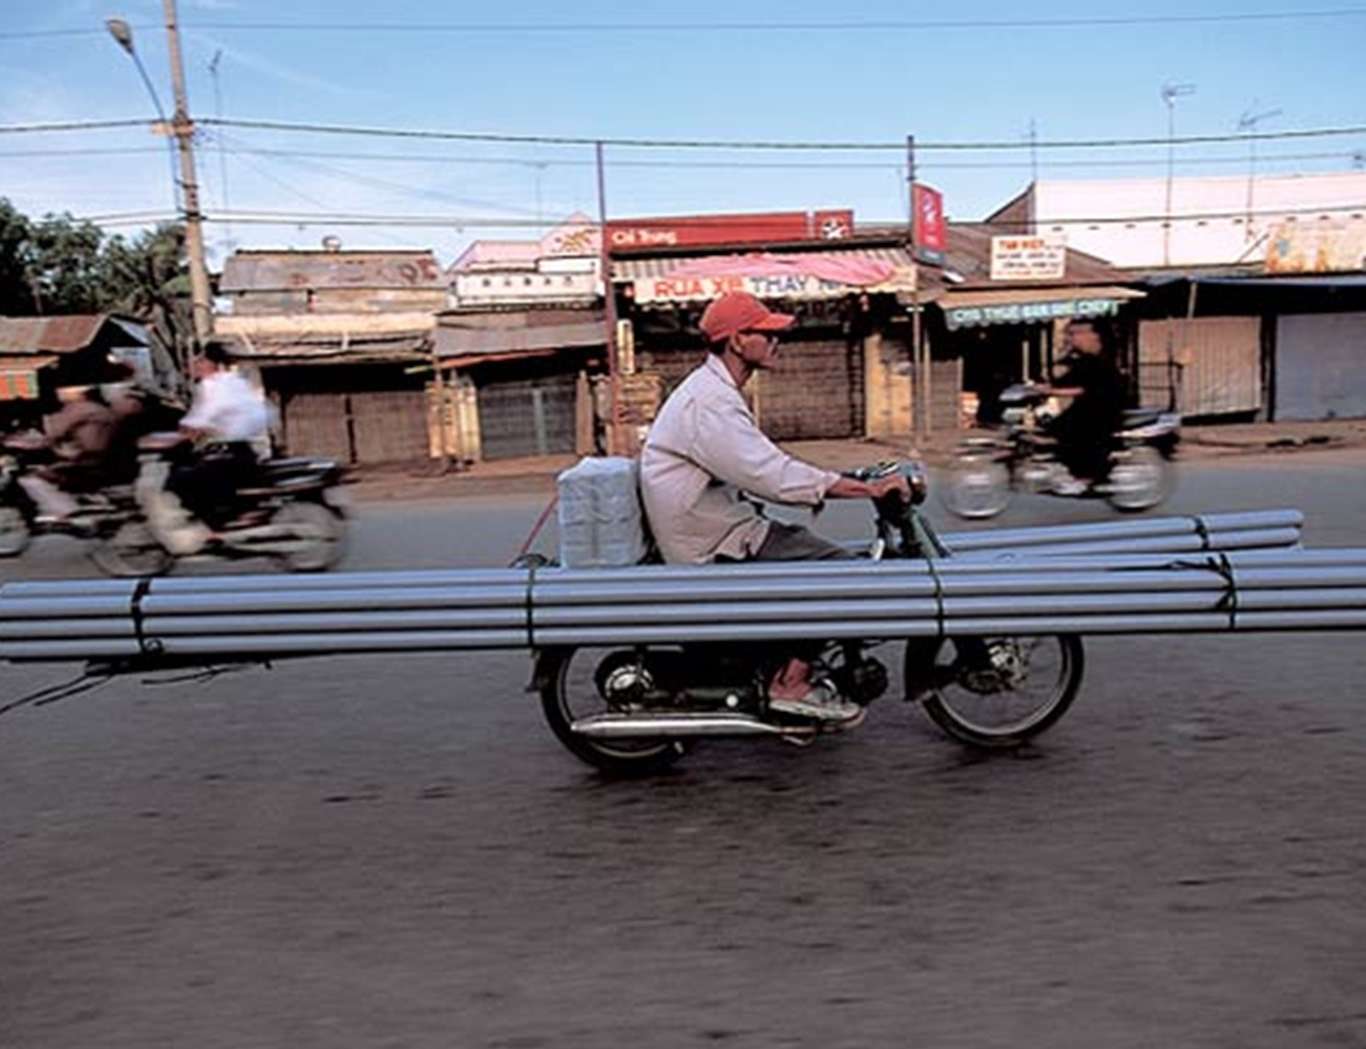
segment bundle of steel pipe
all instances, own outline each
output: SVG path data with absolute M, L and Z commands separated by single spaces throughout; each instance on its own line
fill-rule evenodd
M 1044 556 L 1138 552 L 1176 553 L 1215 550 L 1241 550 L 1295 547 L 1300 543 L 1303 514 L 1293 509 L 1273 510 L 1151 518 L 1084 524 L 1038 526 L 1008 529 L 992 528 L 974 531 L 945 533 L 939 538 L 955 556 L 979 558 Z M 866 541 L 846 544 L 852 550 L 867 549 Z
M 217 662 L 287 655 L 525 648 L 683 642 L 1120 633 L 1153 633 L 1366 628 L 1366 549 L 1038 557 L 1006 563 L 955 558 L 933 561 L 751 563 L 714 566 L 649 566 L 597 570 L 529 569 L 354 573 L 315 577 L 242 576 L 187 579 L 4 584 L 0 589 L 0 658 L 15 661 L 200 659 Z

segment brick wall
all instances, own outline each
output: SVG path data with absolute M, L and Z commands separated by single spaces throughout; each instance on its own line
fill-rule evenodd
M 793 339 L 782 344 L 777 367 L 751 381 L 747 390 L 752 404 L 757 395 L 759 422 L 765 433 L 776 440 L 857 437 L 863 433 L 864 383 L 861 345 L 849 348 L 843 340 Z M 694 345 L 685 349 L 636 345 L 637 369 L 659 375 L 666 395 L 705 358 L 705 353 Z

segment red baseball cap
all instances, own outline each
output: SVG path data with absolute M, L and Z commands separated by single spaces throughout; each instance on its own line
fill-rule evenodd
M 700 321 L 700 328 L 709 341 L 717 342 L 746 330 L 777 331 L 790 327 L 795 319 L 793 315 L 778 313 L 770 310 L 757 298 L 746 292 L 729 292 L 714 300 L 709 304 Z

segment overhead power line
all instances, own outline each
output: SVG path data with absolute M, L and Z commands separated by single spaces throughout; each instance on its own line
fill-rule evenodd
M 220 32 L 277 32 L 535 34 L 750 33 L 797 33 L 935 31 L 1008 29 L 1013 30 L 1053 30 L 1098 27 L 1125 27 L 1283 22 L 1351 18 L 1366 15 L 1366 7 L 1342 7 L 1304 10 L 1250 11 L 1198 14 L 1134 14 L 1039 18 L 913 19 L 861 19 L 793 21 L 737 21 L 709 20 L 666 22 L 631 21 L 514 23 L 510 22 L 414 22 L 392 21 L 354 22 L 189 21 L 182 24 L 185 29 Z M 0 40 L 102 35 L 104 30 L 91 28 L 0 31 Z
M 136 127 L 153 128 L 157 122 L 146 119 L 126 119 L 122 120 L 78 121 L 0 125 L 0 134 L 86 131 Z
M 504 155 L 476 156 L 462 154 L 291 150 L 261 147 L 237 143 L 227 148 L 230 155 L 370 162 L 542 168 L 594 168 L 595 161 L 588 159 L 539 159 Z M 905 165 L 888 160 L 868 161 L 762 161 L 733 159 L 711 160 L 648 160 L 608 159 L 608 168 L 637 169 L 796 170 L 860 170 L 901 171 Z M 56 149 L 0 150 L 0 159 L 26 159 L 48 157 L 128 156 L 163 153 L 158 146 Z M 1053 160 L 1040 163 L 1040 169 L 1117 168 L 1166 165 L 1166 158 L 1152 155 L 1120 159 Z M 1330 160 L 1353 162 L 1359 158 L 1359 150 L 1260 154 L 1258 160 L 1262 164 Z M 931 161 L 919 166 L 935 170 L 999 170 L 1028 169 L 1034 166 L 1030 161 Z M 1247 156 L 1186 156 L 1180 161 L 1185 165 L 1247 165 Z
M 787 142 L 752 140 L 691 140 L 540 135 L 393 128 L 236 119 L 204 119 L 200 124 L 246 129 L 321 134 L 458 141 L 577 146 L 606 146 L 632 148 L 704 149 L 804 151 L 857 151 L 906 150 L 905 142 Z M 916 150 L 972 151 L 1036 149 L 1080 149 L 1201 144 L 1295 139 L 1366 134 L 1366 125 L 1215 135 L 1186 136 L 1175 138 L 1114 138 L 1040 141 L 916 142 Z
M 326 160 L 465 166 L 490 166 L 540 168 L 593 168 L 596 162 L 588 159 L 540 159 L 503 155 L 485 156 L 433 153 L 318 151 L 265 148 L 239 144 L 228 147 L 228 155 Z M 829 160 L 825 161 L 692 160 L 674 159 L 651 160 L 608 159 L 608 169 L 687 170 L 853 170 L 902 171 L 905 165 L 890 160 L 864 161 Z M 0 160 L 68 157 L 129 156 L 164 153 L 158 146 L 97 148 L 0 150 Z M 1152 155 L 1122 159 L 1052 160 L 1039 163 L 1040 170 L 1141 167 L 1166 165 L 1166 158 Z M 1335 160 L 1351 163 L 1360 158 L 1359 150 L 1260 154 L 1258 164 Z M 918 166 L 928 170 L 1020 170 L 1033 168 L 1031 161 L 929 161 Z M 1247 156 L 1187 156 L 1180 161 L 1184 166 L 1209 165 L 1247 166 Z
M 547 223 L 541 219 L 523 219 L 483 216 L 375 214 L 344 212 L 318 212 L 312 213 L 250 209 L 221 213 L 205 215 L 205 221 L 279 225 L 393 226 L 543 229 Z M 1155 214 L 1132 216 L 1069 217 L 1040 221 L 1016 221 L 1002 220 L 958 223 L 968 225 L 986 225 L 997 227 L 1028 226 L 1032 227 L 1121 225 L 1170 221 L 1174 223 L 1248 217 L 1246 208 L 1233 211 L 1217 211 L 1171 215 Z M 1305 208 L 1276 208 L 1252 211 L 1253 218 L 1351 214 L 1354 219 L 1366 213 L 1366 201 Z M 713 224 L 720 229 L 729 228 L 729 220 L 718 216 L 713 223 L 703 216 L 689 221 L 690 227 L 703 228 Z M 861 225 L 881 227 L 904 227 L 906 222 L 889 220 L 885 222 L 866 222 Z M 588 221 L 578 225 L 597 226 L 595 222 Z M 634 221 L 646 223 L 652 221 L 647 218 Z
M 831 152 L 905 150 L 905 142 L 879 142 L 723 140 L 686 140 L 518 134 L 376 127 L 256 120 L 204 118 L 197 125 L 297 133 L 515 144 L 640 148 Z M 1366 134 L 1366 125 L 1283 130 L 1237 134 L 1183 136 L 1176 138 L 1108 138 L 1038 141 L 917 142 L 917 151 L 1017 151 L 1023 149 L 1089 149 L 1204 144 L 1303 139 Z M 0 125 L 0 134 L 80 132 L 133 127 L 155 128 L 155 120 L 106 120 Z

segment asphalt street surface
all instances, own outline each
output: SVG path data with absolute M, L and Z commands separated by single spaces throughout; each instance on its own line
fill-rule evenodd
M 313 660 L 159 688 L 122 680 L 85 696 L 0 717 L 0 1046 L 10 1049 L 465 1047 L 751 1046 L 1260 1047 L 1366 1045 L 1366 647 L 1359 636 L 1333 635 L 1103 639 L 1090 642 L 1083 695 L 1062 723 L 1024 752 L 985 758 L 946 740 L 893 688 L 858 731 L 804 751 L 774 743 L 715 743 L 695 751 L 671 774 L 638 782 L 604 780 L 561 749 L 540 719 L 523 654 Z M 1191 463 L 1165 513 L 1299 506 L 1312 545 L 1366 545 L 1366 454 L 1355 450 Z M 361 506 L 346 568 L 505 564 L 541 508 L 535 496 Z M 21 561 L 0 564 L 5 579 L 92 575 L 77 543 L 46 538 Z M 1103 504 L 1025 497 L 997 525 L 1113 518 Z M 63 679 L 75 668 L 0 668 L 0 697 Z M 820 519 L 823 532 L 849 539 L 867 530 L 867 507 L 846 503 Z

